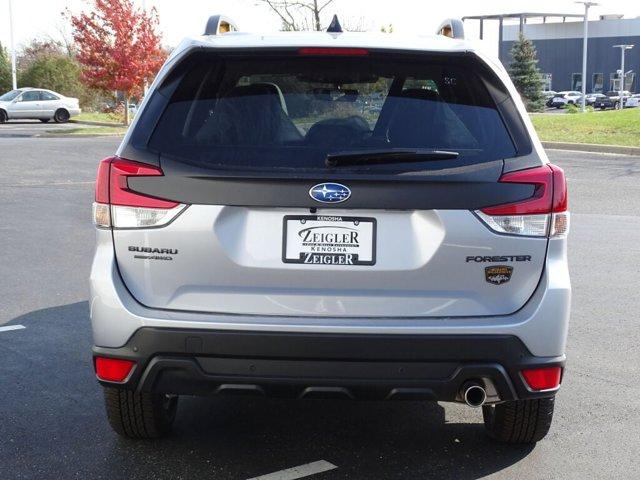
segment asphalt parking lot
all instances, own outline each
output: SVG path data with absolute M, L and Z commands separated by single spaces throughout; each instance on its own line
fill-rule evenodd
M 74 123 L 66 123 L 62 124 L 52 121 L 45 123 L 35 120 L 10 120 L 0 126 L 0 138 L 24 138 L 43 135 L 54 135 L 65 130 L 74 129 L 80 126 Z M 82 125 L 86 128 L 88 126 Z
M 583 479 L 640 478 L 637 458 L 640 451 L 640 331 L 637 314 L 640 306 L 640 157 L 549 151 L 552 161 L 565 168 L 569 180 L 571 217 L 570 258 L 574 295 L 565 380 L 557 400 L 555 420 L 550 435 L 535 447 L 504 447 L 484 437 L 480 411 L 453 404 L 262 400 L 230 397 L 181 399 L 174 434 L 168 439 L 151 442 L 121 440 L 110 430 L 104 417 L 101 392 L 92 374 L 87 280 L 94 240 L 90 211 L 97 160 L 114 152 L 118 138 L 17 138 L 5 135 L 0 141 L 0 326 L 0 445 L 0 479 L 120 479 L 246 479 L 321 460 L 338 467 L 309 478 L 326 479 Z

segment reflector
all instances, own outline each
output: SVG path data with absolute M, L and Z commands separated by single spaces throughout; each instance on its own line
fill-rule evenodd
M 524 371 L 521 372 L 523 377 L 530 389 L 539 391 L 556 389 L 560 384 L 562 368 L 558 366 L 550 367 L 522 370 Z
M 115 382 L 123 382 L 129 375 L 135 365 L 135 362 L 129 360 L 99 357 L 95 357 L 95 368 L 97 377 L 101 380 Z

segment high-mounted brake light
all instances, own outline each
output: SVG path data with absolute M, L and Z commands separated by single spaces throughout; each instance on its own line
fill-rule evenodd
M 165 225 L 175 218 L 185 207 L 185 205 L 136 192 L 130 188 L 128 178 L 134 177 L 162 176 L 164 172 L 159 168 L 154 166 L 122 159 L 118 157 L 110 157 L 103 160 L 99 163 L 96 185 L 95 202 L 93 206 L 94 224 L 99 227 L 130 228 L 157 227 Z
M 533 236 L 562 236 L 567 234 L 569 215 L 567 210 L 568 204 L 566 181 L 563 170 L 554 165 L 544 165 L 539 167 L 508 173 L 502 176 L 498 182 L 505 183 L 514 183 L 534 185 L 534 192 L 531 197 L 521 201 L 483 208 L 475 213 L 494 231 L 507 234 Z
M 521 374 L 529 388 L 532 390 L 540 391 L 557 389 L 560 384 L 562 373 L 562 368 L 558 366 L 548 367 L 522 370 Z
M 369 50 L 361 48 L 346 48 L 324 47 L 304 47 L 298 49 L 298 54 L 305 56 L 365 56 L 369 55 Z
M 120 383 L 125 381 L 131 373 L 135 365 L 135 362 L 130 360 L 118 359 L 102 357 L 95 357 L 94 364 L 97 377 L 101 380 Z

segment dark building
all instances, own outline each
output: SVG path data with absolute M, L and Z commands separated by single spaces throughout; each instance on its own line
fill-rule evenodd
M 511 60 L 510 51 L 517 38 L 521 27 L 525 37 L 533 41 L 538 52 L 539 68 L 546 82 L 545 89 L 558 91 L 569 90 L 581 90 L 583 38 L 583 21 L 568 21 L 567 22 L 529 23 L 503 26 L 502 38 L 499 51 L 500 58 L 507 67 Z M 619 77 L 617 72 L 621 66 L 621 51 L 613 45 L 626 44 L 634 44 L 635 48 L 625 51 L 625 71 L 629 72 L 625 79 L 625 90 L 640 91 L 636 78 L 636 73 L 640 72 L 640 18 L 627 19 L 616 16 L 608 16 L 596 21 L 588 21 L 588 53 L 586 87 L 586 92 L 604 92 L 612 90 L 619 90 Z

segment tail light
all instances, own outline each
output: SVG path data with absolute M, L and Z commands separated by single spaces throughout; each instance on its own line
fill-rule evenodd
M 568 199 L 566 181 L 563 170 L 554 165 L 549 164 L 543 166 L 504 174 L 498 182 L 505 183 L 512 183 L 529 184 L 535 186 L 533 196 L 522 201 L 484 208 L 475 212 L 487 225 L 490 229 L 498 233 L 513 235 L 563 237 L 568 233 L 569 225 Z
M 100 162 L 98 169 L 95 192 L 95 201 L 93 205 L 93 217 L 95 226 L 103 228 L 143 228 L 164 226 L 173 220 L 179 213 L 185 209 L 186 205 L 171 201 L 150 196 L 133 191 L 129 188 L 128 179 L 132 177 L 163 176 L 161 168 L 115 157 L 109 157 Z

